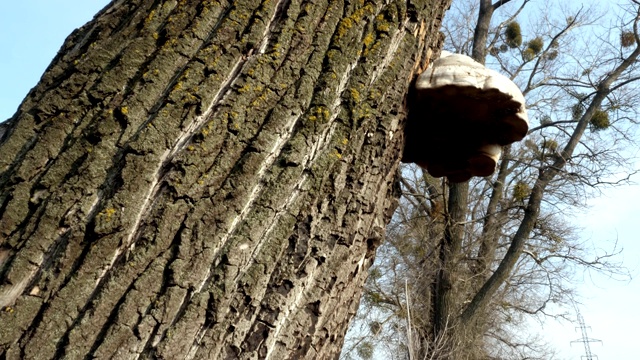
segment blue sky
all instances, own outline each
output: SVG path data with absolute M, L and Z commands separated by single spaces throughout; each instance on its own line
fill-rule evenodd
M 0 5 L 0 122 L 11 117 L 26 94 L 38 81 L 43 72 L 66 38 L 73 30 L 90 20 L 94 14 L 107 4 L 107 0 L 28 0 L 14 1 L 5 0 Z M 584 305 L 581 309 L 586 322 L 592 329 L 590 337 L 603 340 L 603 344 L 592 344 L 592 352 L 602 359 L 638 359 L 637 328 L 640 323 L 640 311 L 637 304 L 640 299 L 640 284 L 638 280 L 622 283 L 596 276 L 592 280 L 588 277 L 576 285 L 584 298 Z M 587 213 L 572 216 L 575 224 L 584 228 L 583 237 L 594 242 L 598 247 L 607 248 L 616 237 L 625 250 L 623 256 L 626 264 L 637 276 L 640 262 L 640 186 L 635 185 L 609 190 L 601 197 L 590 202 L 591 208 Z M 580 337 L 571 324 L 559 325 L 548 322 L 541 331 L 546 337 L 562 354 L 564 359 L 579 359 L 583 352 L 581 344 L 570 345 L 570 341 Z
M 32 87 L 36 85 L 45 69 L 60 48 L 65 38 L 75 29 L 92 19 L 93 15 L 110 2 L 106 0 L 2 0 L 0 4 L 0 123 L 13 115 L 21 101 Z
M 580 309 L 587 326 L 590 326 L 589 337 L 602 340 L 602 344 L 597 343 L 591 344 L 591 350 L 599 359 L 632 360 L 638 359 L 638 324 L 640 324 L 640 311 L 637 304 L 640 299 L 640 283 L 637 278 L 640 270 L 640 245 L 638 238 L 640 227 L 640 186 L 633 185 L 608 190 L 600 197 L 589 201 L 590 209 L 586 214 L 574 216 L 575 224 L 583 228 L 582 237 L 593 242 L 596 247 L 607 249 L 616 239 L 624 249 L 622 256 L 624 263 L 631 271 L 634 279 L 629 282 L 613 281 L 603 276 L 586 274 L 576 278 L 584 280 L 575 284 L 583 297 L 583 305 Z M 582 344 L 569 342 L 580 338 L 580 334 L 572 324 L 557 325 L 549 322 L 542 331 L 556 348 L 561 351 L 562 359 L 580 359 L 580 355 L 584 355 Z M 638 162 L 636 168 L 640 167 Z

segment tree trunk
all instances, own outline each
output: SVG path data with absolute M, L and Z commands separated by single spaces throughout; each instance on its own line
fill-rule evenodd
M 459 308 L 456 304 L 456 287 L 460 286 L 460 280 L 465 274 L 459 273 L 462 245 L 465 237 L 469 198 L 469 181 L 457 183 L 449 182 L 447 218 L 444 233 L 444 238 L 439 256 L 440 265 L 437 277 L 434 298 L 434 338 L 445 337 L 450 338 L 449 349 L 450 354 L 444 357 L 458 358 L 462 356 L 456 347 L 459 337 L 466 336 L 466 345 L 472 344 L 475 336 L 483 332 L 474 331 L 468 323 L 460 322 L 458 318 Z M 491 0 L 479 0 L 479 9 L 478 18 L 474 32 L 471 57 L 480 64 L 485 64 L 488 33 L 493 13 L 496 8 L 510 0 L 493 4 Z M 487 266 L 484 264 L 479 265 L 484 271 Z M 465 333 L 474 334 L 470 336 Z
M 500 203 L 503 199 L 504 189 L 507 180 L 507 176 L 511 170 L 509 168 L 509 162 L 511 154 L 511 145 L 507 145 L 502 148 L 502 156 L 495 181 L 491 185 L 491 190 L 488 204 L 487 204 L 485 217 L 483 221 L 482 232 L 480 239 L 480 244 L 477 256 L 477 266 L 474 267 L 474 276 L 478 277 L 477 282 L 481 284 L 489 277 L 491 271 L 490 266 L 494 261 L 498 243 L 502 234 L 501 225 L 505 223 L 508 213 L 504 211 L 498 212 Z
M 0 138 L 0 353 L 0 359 L 102 358 L 227 359 L 269 358 L 274 359 L 335 358 L 340 350 L 346 328 L 357 307 L 361 288 L 385 227 L 396 206 L 398 165 L 403 145 L 404 98 L 415 71 L 442 42 L 437 30 L 448 0 L 341 2 L 261 1 L 183 1 L 120 0 L 112 2 L 89 23 L 71 34 L 39 83 L 26 98 Z
M 439 250 L 439 261 L 440 267 L 437 272 L 435 302 L 434 313 L 434 328 L 437 336 L 444 336 L 447 329 L 454 321 L 456 311 L 455 310 L 458 306 L 454 286 L 458 279 L 458 269 L 460 265 L 460 254 L 464 237 L 464 232 L 465 228 L 463 219 L 467 212 L 468 182 L 456 184 L 451 184 L 449 191 L 447 210 L 445 216 L 445 227 L 443 240 Z
M 479 9 L 478 20 L 475 27 L 474 32 L 472 51 L 471 57 L 478 62 L 484 65 L 486 59 L 487 43 L 488 34 L 492 16 L 496 6 L 492 5 L 492 0 L 479 0 Z M 499 2 L 496 4 L 500 4 L 503 2 Z
M 434 317 L 433 322 L 434 338 L 443 337 L 457 337 L 452 334 L 447 334 L 448 328 L 458 328 L 457 313 L 455 306 L 455 287 L 458 277 L 457 270 L 459 266 L 460 253 L 465 234 L 465 225 L 468 213 L 469 181 L 457 183 L 449 182 L 447 218 L 445 223 L 444 236 L 439 255 L 440 264 L 437 275 L 434 298 Z M 480 0 L 478 21 L 475 28 L 472 51 L 472 58 L 481 64 L 485 64 L 487 35 L 493 11 L 491 0 Z M 451 341 L 449 350 L 454 355 L 456 350 Z

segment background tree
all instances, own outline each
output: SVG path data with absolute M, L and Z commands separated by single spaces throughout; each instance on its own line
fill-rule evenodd
M 39 82 L 5 126 L 0 146 L 0 355 L 8 359 L 109 357 L 114 358 L 273 358 L 332 358 L 338 354 L 375 251 L 396 204 L 397 168 L 403 145 L 403 102 L 412 75 L 442 45 L 438 30 L 448 0 L 325 2 L 289 1 L 180 1 L 114 0 L 90 22 L 71 34 Z
M 394 338 L 403 338 L 402 345 L 412 350 L 416 358 L 548 358 L 552 355 L 535 341 L 515 337 L 517 326 L 525 321 L 525 315 L 564 315 L 548 312 L 550 304 L 561 304 L 573 301 L 572 288 L 566 280 L 578 265 L 622 275 L 625 271 L 610 259 L 618 250 L 592 255 L 588 244 L 582 243 L 563 214 L 584 204 L 586 198 L 598 193 L 603 186 L 623 183 L 629 176 L 619 174 L 628 164 L 624 148 L 633 139 L 637 99 L 634 83 L 638 78 L 637 60 L 639 55 L 637 26 L 640 4 L 633 1 L 620 8 L 616 24 L 609 26 L 593 27 L 593 9 L 574 9 L 567 12 L 531 9 L 532 2 L 455 1 L 443 24 L 449 49 L 467 54 L 504 72 L 519 85 L 526 97 L 532 122 L 529 137 L 520 145 L 505 147 L 503 157 L 494 176 L 461 184 L 448 184 L 420 172 L 404 170 L 403 190 L 406 196 L 393 223 L 397 230 L 388 232 L 389 240 L 380 251 L 392 260 L 381 260 L 373 269 L 363 301 L 363 312 L 373 311 L 374 319 L 363 317 L 365 324 L 375 322 L 404 325 L 410 314 L 412 339 L 406 339 L 407 326 L 382 327 Z M 530 30 L 522 24 L 525 4 L 530 10 Z M 470 19 L 470 5 L 474 5 L 478 19 Z M 347 349 L 358 349 L 358 341 L 347 344 Z M 410 285 L 408 291 L 403 286 L 406 280 Z

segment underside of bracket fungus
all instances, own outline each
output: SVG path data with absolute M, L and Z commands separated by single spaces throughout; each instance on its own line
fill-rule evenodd
M 414 92 L 409 101 L 409 114 L 405 131 L 406 140 L 403 161 L 416 163 L 427 170 L 434 177 L 447 176 L 450 181 L 457 182 L 467 181 L 473 176 L 489 176 L 494 172 L 501 153 L 501 147 L 523 139 L 528 130 L 528 122 L 523 95 L 516 85 L 506 77 L 485 67 L 468 56 L 443 52 L 442 56 L 433 62 L 416 80 Z

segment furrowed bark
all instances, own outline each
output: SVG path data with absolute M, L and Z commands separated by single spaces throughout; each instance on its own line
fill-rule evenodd
M 336 358 L 350 319 L 355 312 L 363 282 L 398 196 L 396 175 L 403 145 L 404 98 L 418 64 L 424 64 L 428 50 L 437 51 L 441 41 L 437 29 L 449 0 L 342 2 L 285 1 L 177 1 L 119 0 L 108 5 L 91 22 L 71 34 L 37 86 L 28 94 L 0 140 L 0 335 L 0 357 L 12 359 L 88 358 L 92 357 L 189 359 Z

